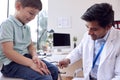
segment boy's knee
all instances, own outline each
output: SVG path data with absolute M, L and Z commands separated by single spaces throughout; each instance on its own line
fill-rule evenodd
M 34 79 L 37 80 L 53 80 L 52 76 L 50 75 L 44 75 L 42 76 L 38 79 Z
M 59 70 L 57 66 L 54 66 L 54 70 L 53 68 L 54 72 L 54 73 L 58 74 Z

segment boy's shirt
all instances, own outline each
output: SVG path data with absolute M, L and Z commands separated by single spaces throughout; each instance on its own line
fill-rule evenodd
M 18 20 L 13 16 L 10 16 L 7 20 L 0 25 L 0 61 L 3 61 L 1 62 L 5 64 L 3 65 L 6 65 L 10 63 L 12 61 L 10 60 L 9 59 L 5 57 L 4 53 L 2 52 L 1 45 L 2 42 L 13 41 L 14 46 L 14 50 L 15 50 L 19 53 L 23 55 L 26 53 L 28 53 L 28 49 L 27 48 L 30 44 L 31 43 L 31 39 L 30 28 L 26 25 L 24 25 Z

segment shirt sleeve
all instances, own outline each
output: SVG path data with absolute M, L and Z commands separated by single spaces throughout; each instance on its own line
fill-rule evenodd
M 83 55 L 83 45 L 86 39 L 87 32 L 86 32 L 83 37 L 83 38 L 78 46 L 70 52 L 66 58 L 70 59 L 70 64 L 72 64 L 77 61 L 81 59 L 82 59 Z
M 13 32 L 14 34 L 13 30 L 13 26 L 14 26 L 10 21 L 7 21 L 3 22 L 0 26 L 0 43 L 8 41 L 13 41 L 13 34 L 14 36 Z

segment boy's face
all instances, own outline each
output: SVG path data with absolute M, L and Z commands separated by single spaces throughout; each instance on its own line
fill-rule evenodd
M 19 3 L 17 6 L 16 4 L 16 8 L 17 12 L 16 10 L 16 15 L 15 15 L 18 20 L 19 20 L 24 24 L 28 23 L 29 22 L 35 18 L 35 17 L 39 12 L 39 10 L 31 7 L 25 7 L 23 8 Z
M 104 28 L 100 27 L 100 26 L 97 21 L 90 21 L 92 22 L 88 22 L 87 21 L 86 26 L 88 30 L 88 34 L 90 35 L 93 40 L 99 39 L 104 37 L 110 28 L 110 26 L 106 26 L 106 28 Z

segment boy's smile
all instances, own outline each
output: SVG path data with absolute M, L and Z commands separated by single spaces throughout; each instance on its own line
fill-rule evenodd
M 35 8 L 29 7 L 24 7 L 24 8 L 20 5 L 22 4 L 16 4 L 16 11 L 17 9 L 15 16 L 18 20 L 19 20 L 24 24 L 28 23 L 29 22 L 35 18 L 35 17 L 39 12 L 39 10 Z

